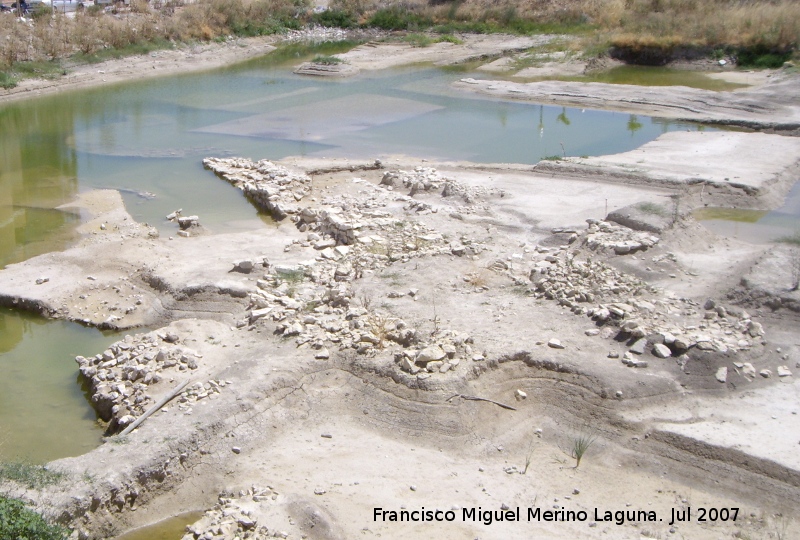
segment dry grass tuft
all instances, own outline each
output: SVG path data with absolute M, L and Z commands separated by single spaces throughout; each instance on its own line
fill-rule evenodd
M 18 63 L 60 59 L 77 54 L 87 56 L 146 52 L 141 47 L 155 48 L 167 45 L 170 41 L 211 40 L 230 35 L 250 36 L 270 34 L 300 26 L 302 19 L 298 18 L 309 10 L 307 0 L 201 0 L 185 6 L 175 2 L 161 3 L 161 9 L 156 10 L 144 0 L 132 0 L 130 7 L 119 13 L 92 9 L 77 13 L 73 19 L 60 13 L 38 12 L 33 20 L 21 20 L 12 16 L 0 16 L 0 70 L 8 70 Z

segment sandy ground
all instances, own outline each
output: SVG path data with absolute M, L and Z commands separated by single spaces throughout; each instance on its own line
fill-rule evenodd
M 797 315 L 789 309 L 735 303 L 743 275 L 755 283 L 788 283 L 791 269 L 768 248 L 716 237 L 686 216 L 661 233 L 647 233 L 651 247 L 633 252 L 591 243 L 587 221 L 642 202 L 657 206 L 681 194 L 682 211 L 704 205 L 777 206 L 797 176 L 797 139 L 759 133 L 670 133 L 635 152 L 533 167 L 425 162 L 409 157 L 386 160 L 385 170 L 353 161 L 287 159 L 284 164 L 310 173 L 313 199 L 301 199 L 310 208 L 358 209 L 372 236 L 353 252 L 376 264 L 341 280 L 306 276 L 280 293 L 267 281 L 274 269 L 310 263 L 313 269 L 346 266 L 348 256 L 320 246 L 288 218 L 273 230 L 166 238 L 132 220 L 115 191 L 85 193 L 73 204 L 88 214 L 78 246 L 7 267 L 0 274 L 0 303 L 93 324 L 124 328 L 167 326 L 150 335 L 156 347 L 190 349 L 197 367 L 164 369 L 148 391 L 157 399 L 184 379 L 208 385 L 202 398 L 177 398 L 124 438 L 116 436 L 89 454 L 52 463 L 72 480 L 37 493 L 6 486 L 77 529 L 76 538 L 106 538 L 189 510 L 240 516 L 229 525 L 268 537 L 307 538 L 403 537 L 426 538 L 789 538 L 800 535 L 793 502 L 800 499 L 796 427 L 800 401 L 793 375 L 779 376 L 779 369 L 798 371 Z M 796 99 L 786 80 L 724 98 L 687 89 L 606 89 L 602 86 L 547 83 L 466 82 L 461 86 L 502 98 L 548 99 L 661 114 L 692 100 L 696 117 L 785 125 L 797 118 Z M 398 364 L 408 345 L 348 346 L 329 328 L 322 358 L 313 342 L 282 334 L 282 319 L 253 318 L 259 289 L 304 299 L 322 285 L 352 292 L 346 310 L 316 300 L 304 313 L 308 329 L 327 317 L 364 332 L 362 311 L 404 321 L 427 343 L 450 338 L 460 355 L 448 370 L 410 373 Z M 619 361 L 633 345 L 615 326 L 594 321 L 568 299 L 552 300 L 537 289 L 541 277 L 572 268 L 575 262 L 600 262 L 606 280 L 643 280 L 617 293 L 615 310 L 635 310 L 655 338 L 676 327 L 696 341 L 685 357 L 658 358 L 646 350 L 647 367 L 631 368 Z M 442 185 L 410 194 L 408 185 L 381 186 L 385 171 L 418 167 L 434 167 L 457 187 L 454 195 L 442 196 Z M 428 52 L 366 46 L 349 53 L 362 70 L 395 65 L 407 52 L 430 61 L 451 43 Z M 375 508 L 398 511 L 422 508 L 454 512 L 454 522 L 390 522 L 375 518 Z M 521 520 L 480 524 L 463 512 L 477 509 L 520 512 Z M 527 517 L 535 509 L 587 511 L 584 521 L 541 521 Z M 236 261 L 267 257 L 273 270 L 233 271 Z M 578 467 L 570 451 L 581 434 L 594 440 Z M 737 520 L 698 520 L 709 509 L 738 509 Z M 402 239 L 398 254 L 386 250 L 375 235 Z M 673 513 L 690 509 L 691 520 L 670 524 Z M 219 524 L 202 529 L 215 538 L 235 538 L 231 531 L 213 536 Z M 792 292 L 766 290 L 762 302 Z M 641 232 L 617 229 L 627 241 Z M 465 58 L 472 41 L 450 59 Z M 228 507 L 214 509 L 222 493 Z M 701 162 L 684 162 L 691 150 Z M 746 109 L 761 96 L 759 110 Z
M 568 158 L 555 163 L 569 168 L 582 167 L 597 169 L 610 176 L 636 175 L 666 182 L 700 182 L 717 187 L 724 186 L 755 192 L 767 190 L 776 177 L 775 169 L 786 170 L 792 180 L 798 176 L 794 166 L 800 153 L 800 139 L 776 135 L 722 132 L 698 132 L 687 133 L 673 132 L 665 134 L 637 149 L 620 154 L 587 158 Z

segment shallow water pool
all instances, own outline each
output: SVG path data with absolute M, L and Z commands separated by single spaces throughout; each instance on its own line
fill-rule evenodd
M 800 182 L 796 182 L 790 191 L 781 207 L 771 211 L 763 211 L 740 209 L 716 208 L 703 208 L 694 212 L 694 217 L 707 228 L 719 235 L 735 238 L 748 242 L 760 244 L 773 242 L 792 237 L 800 239 Z
M 76 355 L 89 355 L 101 352 L 116 339 L 112 334 L 64 321 L 52 321 L 28 314 L 0 309 L 0 416 L 0 460 L 42 463 L 58 458 L 83 454 L 97 446 L 101 440 L 102 430 L 96 420 L 96 415 L 86 396 L 78 376 L 77 365 L 74 359 Z
M 115 538 L 114 540 L 179 540 L 184 536 L 186 527 L 201 518 L 203 514 L 202 512 L 187 512 L 164 520 L 154 524 L 131 531 Z

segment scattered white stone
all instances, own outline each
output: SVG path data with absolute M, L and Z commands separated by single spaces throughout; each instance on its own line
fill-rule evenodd
M 234 262 L 234 271 L 245 273 L 250 273 L 254 269 L 255 265 L 254 261 L 249 259 Z
M 727 381 L 728 367 L 724 366 L 717 369 L 715 376 L 716 380 L 721 383 L 725 383 Z
M 432 345 L 421 350 L 418 354 L 416 358 L 416 363 L 425 363 L 433 361 L 440 361 L 446 357 L 446 353 L 440 346 L 436 345 Z
M 555 338 L 551 338 L 548 342 L 547 344 L 550 348 L 559 349 L 564 349 L 565 347 L 560 341 L 560 340 Z
M 662 344 L 656 344 L 653 348 L 653 353 L 656 357 L 661 358 L 667 358 L 671 356 L 671 350 L 666 345 Z

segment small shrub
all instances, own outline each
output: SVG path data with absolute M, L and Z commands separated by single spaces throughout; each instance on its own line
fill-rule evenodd
M 435 41 L 437 43 L 441 43 L 446 42 L 458 45 L 463 44 L 463 40 L 462 40 L 451 34 L 446 34 L 438 37 Z
M 21 501 L 0 495 L 0 538 L 18 540 L 65 540 L 69 537 L 70 531 L 57 525 L 51 525 L 39 514 L 30 509 Z
M 368 21 L 368 25 L 386 30 L 418 30 L 430 27 L 433 24 L 431 19 L 413 12 L 394 6 L 378 10 Z
M 53 15 L 53 9 L 51 6 L 44 3 L 40 3 L 35 6 L 31 12 L 31 17 L 35 20 L 41 20 L 49 18 Z
M 351 28 L 357 25 L 357 20 L 355 15 L 351 12 L 338 9 L 329 9 L 323 12 L 314 14 L 311 21 L 324 27 L 345 28 Z
M 791 58 L 791 52 L 785 52 L 770 50 L 763 47 L 755 47 L 750 49 L 743 49 L 737 52 L 737 64 L 742 67 L 771 68 L 780 68 L 787 61 Z
M 0 87 L 4 89 L 11 89 L 17 86 L 17 79 L 8 73 L 4 72 L 0 72 Z

